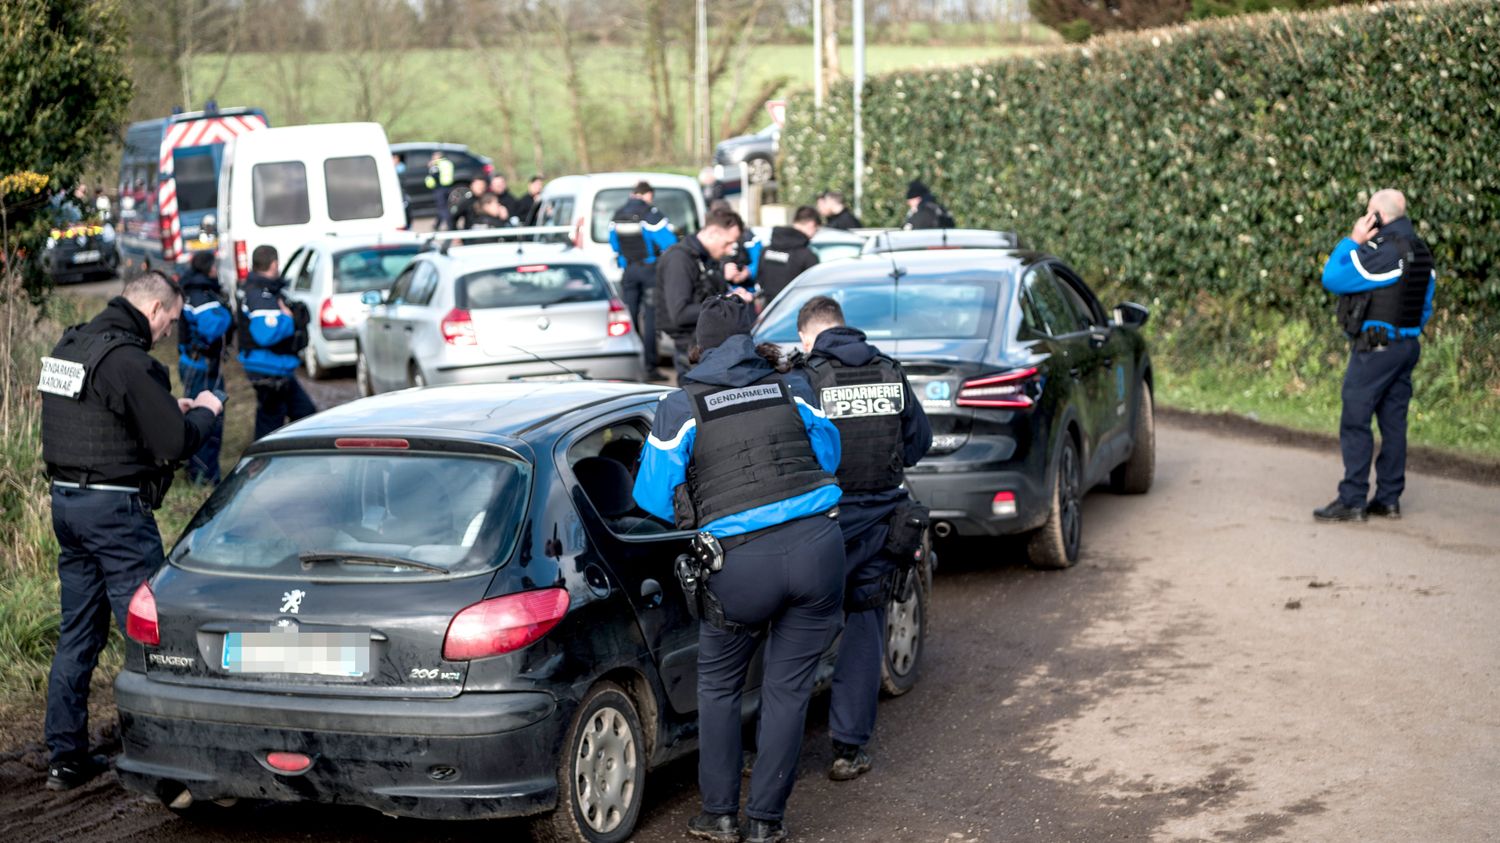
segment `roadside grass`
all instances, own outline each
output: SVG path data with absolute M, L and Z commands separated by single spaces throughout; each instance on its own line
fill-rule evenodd
M 519 52 L 492 48 L 488 58 L 472 49 L 412 50 L 381 56 L 380 78 L 392 80 L 382 94 L 383 107 L 375 112 L 393 142 L 426 140 L 464 143 L 522 180 L 538 169 L 550 176 L 579 171 L 559 49 L 541 36 L 525 53 L 531 57 L 530 86 L 526 86 Z M 681 49 L 670 52 L 671 98 L 677 105 L 677 130 L 668 161 L 651 161 L 650 88 L 639 47 L 589 46 L 578 50 L 587 134 L 593 171 L 673 165 L 697 173 L 690 154 L 692 77 L 686 54 Z M 356 68 L 331 52 L 235 55 L 216 100 L 224 106 L 260 106 L 274 125 L 358 120 L 355 104 Z M 811 83 L 811 45 L 764 45 L 751 48 L 745 61 L 726 72 L 713 91 L 713 128 L 717 135 L 725 106 L 737 90 L 730 125 L 755 110 L 748 131 L 755 131 L 772 122 L 756 100 L 769 89 L 772 97 Z M 867 49 L 867 73 L 975 62 L 1037 49 L 1057 38 L 1046 29 L 1025 31 L 1028 42 L 935 46 L 926 44 L 872 45 Z M 226 59 L 220 54 L 195 58 L 192 72 L 199 78 L 216 78 Z M 542 142 L 540 169 L 534 157 L 529 114 L 535 113 Z M 509 101 L 515 123 L 503 126 L 496 98 L 501 92 Z M 504 161 L 502 135 L 513 143 L 515 161 Z M 852 69 L 852 51 L 841 50 L 841 66 L 847 74 Z M 490 61 L 507 84 L 499 88 L 492 82 Z M 620 96 L 620 86 L 628 86 L 638 95 Z M 920 41 L 925 33 L 913 30 L 912 40 Z
M 0 301 L 0 350 L 12 363 L 0 376 L 4 389 L 0 410 L 0 541 L 10 550 L 0 568 L 0 721 L 34 716 L 41 704 L 59 627 L 58 583 L 55 566 L 58 547 L 51 525 L 50 492 L 41 461 L 40 402 L 35 389 L 40 357 L 49 351 L 65 326 L 90 319 L 102 306 L 102 300 L 85 300 L 58 292 L 39 310 L 13 294 Z M 226 389 L 229 394 L 222 465 L 228 472 L 249 442 L 253 429 L 254 393 L 237 365 L 227 364 Z M 170 548 L 211 490 L 193 487 L 180 475 L 156 516 L 165 546 Z M 108 684 L 121 665 L 123 645 L 118 629 L 112 625 L 111 639 L 95 674 L 95 688 Z M 175 394 L 182 393 L 177 375 L 175 337 L 167 337 L 152 352 L 172 371 Z

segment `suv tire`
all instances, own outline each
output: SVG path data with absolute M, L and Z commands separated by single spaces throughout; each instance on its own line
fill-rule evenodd
M 1030 565 L 1040 569 L 1062 569 L 1070 567 L 1077 562 L 1081 537 L 1082 470 L 1076 447 L 1070 434 L 1063 433 L 1064 441 L 1058 458 L 1052 499 L 1046 523 L 1029 536 L 1027 549 Z
M 1122 494 L 1143 494 L 1149 491 L 1153 483 L 1155 458 L 1154 417 L 1154 401 L 1149 385 L 1144 382 L 1139 385 L 1137 405 L 1132 432 L 1133 448 L 1131 457 L 1111 471 L 1111 489 Z

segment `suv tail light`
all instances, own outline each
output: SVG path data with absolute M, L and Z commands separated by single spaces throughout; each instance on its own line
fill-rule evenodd
M 142 583 L 135 592 L 128 606 L 126 622 L 126 633 L 129 638 L 147 646 L 158 646 L 160 642 L 158 619 L 154 595 L 146 583 Z
M 319 312 L 319 318 L 320 326 L 325 329 L 338 328 L 343 328 L 345 325 L 341 317 L 333 305 L 331 298 L 323 300 Z
M 959 406 L 994 408 L 1031 408 L 1035 402 L 1033 395 L 1039 392 L 1036 388 L 1040 382 L 1039 371 L 1035 366 L 974 379 L 963 382 L 955 402 Z
M 491 598 L 469 606 L 454 616 L 448 628 L 443 645 L 443 659 L 451 661 L 462 661 L 498 655 L 521 649 L 539 640 L 563 618 L 569 608 L 569 598 L 566 589 L 549 588 Z
M 575 221 L 573 232 L 571 236 L 572 245 L 576 248 L 582 248 L 584 244 L 584 233 L 588 227 L 588 215 L 582 215 Z
M 630 333 L 632 326 L 628 310 L 622 302 L 611 298 L 609 306 L 607 333 L 609 337 L 623 337 Z
M 242 282 L 248 278 L 250 266 L 250 262 L 247 244 L 245 241 L 235 241 L 233 245 L 236 272 L 238 280 Z
M 477 339 L 470 312 L 466 309 L 454 308 L 445 315 L 441 322 L 441 331 L 446 343 L 457 346 L 470 346 L 477 345 Z

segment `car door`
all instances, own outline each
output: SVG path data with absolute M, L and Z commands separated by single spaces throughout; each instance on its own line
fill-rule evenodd
M 645 445 L 656 406 L 655 401 L 590 421 L 560 440 L 555 456 L 559 471 L 567 480 L 599 561 L 630 601 L 643 638 L 656 665 L 672 709 L 683 714 L 696 711 L 698 626 L 689 613 L 686 598 L 675 575 L 676 556 L 687 552 L 692 532 L 673 529 L 637 511 L 611 518 L 611 500 L 618 506 L 625 482 L 632 482 L 640 448 Z M 587 461 L 615 461 L 624 469 L 613 470 L 621 486 L 610 485 L 610 473 L 585 470 Z
M 409 292 L 416 269 L 414 265 L 408 267 L 400 274 L 383 302 L 371 308 L 364 332 L 367 347 L 364 351 L 369 374 L 373 385 L 380 389 L 391 388 L 392 378 L 389 372 L 393 355 L 391 348 L 394 341 L 392 334 L 392 319 L 398 302 L 402 301 Z
M 433 263 L 424 261 L 416 264 L 410 288 L 401 301 L 396 304 L 390 333 L 392 341 L 391 374 L 404 385 L 411 385 L 409 373 L 411 364 L 421 359 L 421 349 L 431 349 L 430 341 L 437 332 L 438 318 L 433 303 L 439 280 L 439 270 Z M 423 346 L 424 338 L 429 344 Z
M 1127 443 L 1122 438 L 1129 433 L 1129 384 L 1133 383 L 1133 364 L 1126 339 L 1109 321 L 1101 305 L 1075 271 L 1060 262 L 1053 265 L 1054 275 L 1072 310 L 1086 331 L 1088 343 L 1095 355 L 1095 363 L 1089 381 L 1098 446 L 1095 456 L 1098 462 L 1095 468 L 1101 474 L 1113 466 L 1122 455 Z
M 1035 320 L 1045 327 L 1046 336 L 1043 343 L 1052 356 L 1050 360 L 1051 378 L 1062 386 L 1062 400 L 1072 407 L 1082 432 L 1085 460 L 1097 445 L 1095 418 L 1097 411 L 1091 386 L 1098 360 L 1098 352 L 1092 345 L 1088 334 L 1053 274 L 1053 264 L 1040 263 L 1030 267 L 1023 279 L 1023 316 L 1029 306 Z

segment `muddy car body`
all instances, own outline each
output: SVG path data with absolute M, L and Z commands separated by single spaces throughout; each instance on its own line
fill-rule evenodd
M 314 416 L 255 443 L 133 602 L 126 665 L 115 683 L 125 748 L 116 768 L 125 785 L 179 808 L 239 798 L 350 803 L 402 816 L 449 819 L 535 815 L 551 839 L 610 841 L 627 838 L 638 814 L 646 771 L 696 748 L 697 629 L 672 570 L 690 535 L 644 516 L 630 498 L 631 467 L 664 389 L 640 385 L 576 382 L 426 388 L 366 399 Z M 758 705 L 758 670 L 747 685 L 746 716 Z

